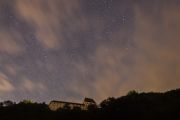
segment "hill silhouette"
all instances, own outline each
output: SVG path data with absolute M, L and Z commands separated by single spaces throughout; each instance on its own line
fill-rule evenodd
M 79 108 L 70 109 L 67 105 L 63 108 L 56 111 L 51 111 L 46 103 L 34 103 L 28 100 L 25 100 L 21 102 L 17 103 L 15 103 L 11 101 L 5 101 L 0 103 L 0 120 L 107 120 L 105 119 L 112 120 L 132 120 L 171 120 L 180 119 L 180 89 L 175 89 L 177 90 L 173 90 L 163 93 L 156 93 L 152 92 L 146 93 L 138 93 L 135 91 L 131 91 L 125 96 L 123 96 L 118 98 L 114 98 L 112 97 L 105 100 L 100 103 L 98 107 L 89 106 L 88 110 L 82 110 Z

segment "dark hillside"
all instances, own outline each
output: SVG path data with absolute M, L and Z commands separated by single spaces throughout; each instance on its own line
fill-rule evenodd
M 138 120 L 156 120 L 154 119 L 163 120 L 176 120 L 180 119 L 180 113 L 179 115 L 180 107 L 180 89 L 176 89 L 178 90 L 174 90 L 163 93 L 138 93 L 134 91 L 129 92 L 126 96 L 124 96 L 117 98 L 109 98 L 105 100 L 100 103 L 99 108 L 89 107 L 88 111 L 84 111 L 78 108 L 71 110 L 66 106 L 65 108 L 57 110 L 58 111 L 51 111 L 45 103 L 38 103 L 24 102 L 24 101 L 16 104 L 16 103 L 9 101 L 5 101 L 0 104 L 0 120 L 55 120 L 90 120 L 102 120 L 106 119 L 113 120 L 120 119 L 125 120 L 129 119 Z

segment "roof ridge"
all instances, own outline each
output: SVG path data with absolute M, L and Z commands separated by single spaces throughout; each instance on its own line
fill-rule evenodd
M 75 104 L 79 104 L 83 105 L 83 103 L 70 102 L 64 101 L 60 101 L 54 100 L 49 103 L 54 102 L 64 103 Z

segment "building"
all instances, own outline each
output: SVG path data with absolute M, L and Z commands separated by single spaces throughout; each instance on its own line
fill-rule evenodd
M 97 106 L 95 101 L 93 99 L 89 98 L 85 98 L 83 102 L 84 103 L 75 103 L 71 102 L 57 101 L 51 101 L 49 104 L 49 108 L 54 111 L 58 110 L 59 109 L 63 108 L 67 106 L 71 109 L 77 108 L 81 108 L 83 110 L 87 110 L 89 106 L 93 105 L 91 106 Z

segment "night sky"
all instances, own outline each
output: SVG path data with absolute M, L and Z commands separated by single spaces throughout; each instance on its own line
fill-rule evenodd
M 118 97 L 124 95 L 131 90 L 136 90 L 140 92 L 157 91 L 164 91 L 180 87 L 180 0 L 0 0 L 0 101 L 8 100 L 19 101 L 25 99 L 31 99 L 35 101 L 48 102 L 51 100 L 63 100 L 68 101 L 81 102 L 84 97 L 89 97 L 93 98 L 98 102 L 109 97 Z

